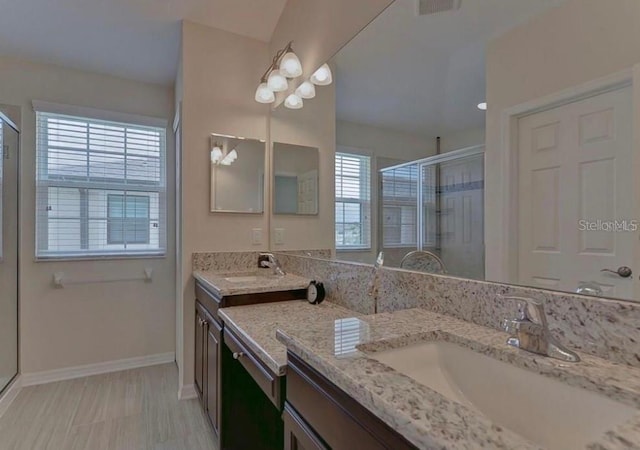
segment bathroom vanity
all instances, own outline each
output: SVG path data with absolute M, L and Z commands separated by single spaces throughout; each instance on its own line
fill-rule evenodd
M 259 411 L 257 404 L 261 398 L 255 386 L 264 392 L 270 403 L 263 402 L 262 414 L 275 417 L 276 424 L 279 420 L 280 396 L 282 379 L 259 362 L 246 347 L 244 343 L 225 328 L 225 324 L 219 317 L 218 312 L 220 308 L 271 302 L 296 300 L 306 297 L 307 279 L 293 275 L 278 277 L 269 276 L 270 270 L 261 270 L 251 272 L 195 272 L 196 283 L 195 326 L 195 367 L 194 384 L 203 409 L 207 416 L 215 434 L 223 445 L 236 436 L 244 436 L 252 434 L 234 430 L 238 423 L 244 428 L 251 426 L 242 421 L 236 420 L 242 409 L 243 402 L 237 396 L 242 394 L 256 406 L 255 411 Z M 228 410 L 236 419 L 224 420 Z M 240 448 L 236 444 L 221 448 Z M 223 397 L 222 392 L 229 392 L 229 397 Z M 281 440 L 281 432 L 276 435 Z M 267 446 L 260 448 L 274 448 Z

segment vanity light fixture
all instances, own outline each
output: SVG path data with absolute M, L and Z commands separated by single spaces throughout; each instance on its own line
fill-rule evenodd
M 302 66 L 299 59 L 293 50 L 291 41 L 284 48 L 278 51 L 273 59 L 271 64 L 262 77 L 255 94 L 255 100 L 260 103 L 267 104 L 272 103 L 276 100 L 274 93 L 285 91 L 289 88 L 288 78 L 292 79 L 302 75 Z
M 486 111 L 487 109 L 487 104 L 486 102 L 482 102 L 477 105 L 477 108 L 482 111 Z
M 305 81 L 296 89 L 295 94 L 303 99 L 311 99 L 315 97 L 316 93 L 315 89 L 315 85 L 309 81 Z
M 255 98 L 257 102 L 266 104 L 271 103 L 275 101 L 275 97 L 274 92 L 268 86 L 266 82 L 261 82 L 256 91 Z
M 303 101 L 301 97 L 295 94 L 290 94 L 285 100 L 284 105 L 286 108 L 291 109 L 301 109 L 303 106 Z
M 332 84 L 332 73 L 329 66 L 326 62 L 318 69 L 317 69 L 311 77 L 310 81 L 314 84 L 320 86 L 324 86 Z
M 288 51 L 282 58 L 280 65 L 280 74 L 287 78 L 296 78 L 302 75 L 303 71 L 302 66 L 298 57 L 293 51 Z

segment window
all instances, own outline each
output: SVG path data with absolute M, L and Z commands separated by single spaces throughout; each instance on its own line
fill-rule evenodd
M 370 218 L 371 208 L 371 168 L 370 157 L 356 154 L 336 153 L 335 160 L 335 188 L 336 194 L 335 209 L 336 249 L 369 249 L 371 244 L 371 222 Z
M 417 243 L 417 206 L 418 172 L 417 165 L 405 166 L 389 170 L 382 173 L 383 233 L 383 247 L 414 247 Z
M 149 244 L 149 230 L 150 226 L 149 213 L 149 196 L 131 195 L 127 196 L 116 194 L 108 194 L 108 216 L 107 231 L 109 244 Z
M 36 257 L 41 259 L 104 256 L 163 255 L 166 247 L 166 209 L 165 174 L 166 128 L 116 122 L 38 111 L 36 115 L 37 127 L 37 180 Z

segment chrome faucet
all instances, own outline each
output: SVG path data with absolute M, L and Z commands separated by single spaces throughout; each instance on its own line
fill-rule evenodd
M 384 254 L 381 250 L 377 256 L 374 266 L 374 270 L 372 279 L 369 287 L 368 296 L 373 298 L 374 304 L 374 314 L 378 314 L 378 298 L 380 271 L 384 263 Z
M 282 276 L 286 275 L 286 272 L 282 268 L 279 262 L 276 258 L 272 253 L 263 253 L 259 255 L 262 258 L 267 258 L 265 259 L 260 259 L 260 266 L 266 268 L 272 268 L 273 272 L 273 275 Z
M 542 355 L 569 362 L 576 362 L 580 361 L 579 356 L 575 353 L 559 344 L 552 336 L 548 327 L 547 320 L 542 301 L 535 299 L 524 297 L 517 297 L 503 296 L 502 298 L 508 300 L 514 300 L 519 302 L 519 313 L 517 318 L 513 319 L 505 319 L 503 323 L 504 330 L 513 335 L 507 340 L 507 344 L 520 349 Z

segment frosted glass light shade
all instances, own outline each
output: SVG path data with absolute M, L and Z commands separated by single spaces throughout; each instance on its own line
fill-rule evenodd
M 301 109 L 303 106 L 303 100 L 298 95 L 294 94 L 290 94 L 285 100 L 284 104 L 286 108 L 293 109 Z
M 316 85 L 323 86 L 330 85 L 332 82 L 332 74 L 329 65 L 325 63 L 318 69 L 314 73 L 310 79 L 312 83 Z
M 305 81 L 296 89 L 295 94 L 303 99 L 311 99 L 315 97 L 316 93 L 314 84 L 309 81 Z
M 280 74 L 288 78 L 295 78 L 300 76 L 303 72 L 301 64 L 299 59 L 294 52 L 287 52 L 283 57 L 280 63 Z
M 272 90 L 268 88 L 267 83 L 261 83 L 257 88 L 255 96 L 255 100 L 260 103 L 271 103 L 275 101 L 275 96 Z
M 483 111 L 486 111 L 487 109 L 487 104 L 486 102 L 482 102 L 477 105 L 477 108 Z
M 211 156 L 211 162 L 215 164 L 219 163 L 223 155 L 223 153 L 221 149 L 217 146 L 216 146 L 212 149 L 211 153 L 210 158 Z
M 273 92 L 281 92 L 287 90 L 288 86 L 287 79 L 277 71 L 273 70 L 270 74 L 267 81 L 267 87 Z
M 236 150 L 234 149 L 225 156 L 220 163 L 222 165 L 228 166 L 232 164 L 238 157 Z

